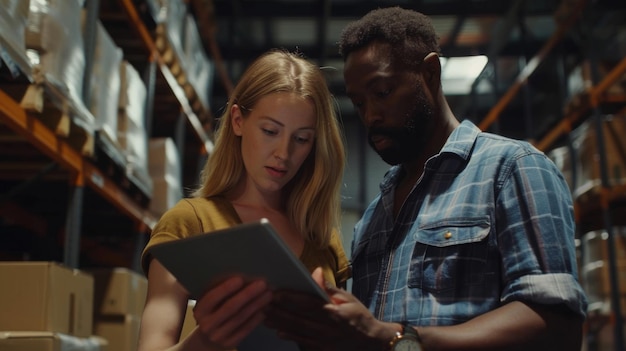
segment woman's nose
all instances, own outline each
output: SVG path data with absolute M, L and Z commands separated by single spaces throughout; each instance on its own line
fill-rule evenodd
M 286 137 L 284 138 L 280 138 L 282 139 L 278 142 L 274 151 L 274 157 L 278 159 L 283 161 L 287 159 L 289 154 L 290 140 L 291 139 Z

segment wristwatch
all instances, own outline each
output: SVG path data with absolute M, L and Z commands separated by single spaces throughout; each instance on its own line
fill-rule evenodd
M 402 323 L 403 327 L 403 333 L 397 332 L 395 336 L 390 343 L 389 351 L 423 351 L 418 332 L 412 327 L 405 323 Z

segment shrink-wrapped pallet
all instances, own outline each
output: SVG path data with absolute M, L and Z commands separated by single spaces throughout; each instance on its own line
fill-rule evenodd
M 152 194 L 152 182 L 149 176 L 148 167 L 148 156 L 147 152 L 148 138 L 145 120 L 145 107 L 147 95 L 146 87 L 138 72 L 128 61 L 122 61 L 120 68 L 120 79 L 121 83 L 119 101 L 118 124 L 118 140 L 124 154 L 126 165 L 126 171 L 140 182 L 144 191 L 148 194 Z
M 214 62 L 210 60 L 202 43 L 201 37 L 198 31 L 197 23 L 192 15 L 188 14 L 186 17 L 186 23 L 184 49 L 184 53 L 183 65 L 190 84 L 193 88 L 198 98 L 206 109 L 210 109 L 210 103 L 211 89 L 213 84 L 214 70 Z
M 75 0 L 30 0 L 30 8 L 25 36 L 27 48 L 32 50 L 29 56 L 33 67 L 33 74 L 36 81 L 42 81 L 55 90 L 57 94 L 52 94 L 60 105 L 71 105 L 75 115 L 84 120 L 84 126 L 93 126 L 93 117 L 83 102 L 83 84 L 85 65 L 84 45 L 81 28 L 81 18 L 82 2 Z
M 600 144 L 593 119 L 585 122 L 572 132 L 573 141 L 576 152 L 576 162 L 580 165 L 578 169 L 576 185 L 573 192 L 574 197 L 585 201 L 587 197 L 599 193 L 602 185 L 601 176 L 602 172 L 601 155 L 603 155 L 606 162 L 606 173 L 609 186 L 617 186 L 626 183 L 626 140 L 623 136 L 626 132 L 626 115 L 617 114 L 602 117 L 601 127 L 602 131 L 602 143 Z
M 166 62 L 170 64 L 182 58 L 184 54 L 184 41 L 185 19 L 188 12 L 187 5 L 183 0 L 168 0 L 164 11 L 165 15 L 164 20 L 157 28 L 157 45 Z
M 115 43 L 106 30 L 101 22 L 97 20 L 96 25 L 95 46 L 90 80 L 89 103 L 89 108 L 95 119 L 95 129 L 113 145 L 121 155 L 121 150 L 117 138 L 118 108 L 117 110 L 120 92 L 120 73 L 119 69 L 123 56 L 123 52 Z
M 31 68 L 30 63 L 26 55 L 25 34 L 25 30 L 28 18 L 30 0 L 0 0 L 0 66 L 3 64 L 9 68 L 13 76 L 24 74 L 30 78 L 31 72 Z

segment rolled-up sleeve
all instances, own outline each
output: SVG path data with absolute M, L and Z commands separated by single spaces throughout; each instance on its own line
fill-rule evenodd
M 545 155 L 538 153 L 522 153 L 512 160 L 510 166 L 499 181 L 500 190 L 496 202 L 496 210 L 498 243 L 502 256 L 503 272 L 505 284 L 501 299 L 505 302 L 516 300 L 531 302 L 547 305 L 554 304 L 564 305 L 581 316 L 586 315 L 587 301 L 586 296 L 578 281 L 577 263 L 575 249 L 575 225 L 571 195 L 565 180 L 557 168 Z

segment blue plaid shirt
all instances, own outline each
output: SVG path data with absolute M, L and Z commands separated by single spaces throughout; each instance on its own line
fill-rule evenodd
M 393 215 L 394 189 L 402 170 L 401 166 L 393 166 L 387 173 L 381 184 L 381 193 L 370 205 L 356 226 L 352 246 L 353 276 L 352 291 L 377 318 L 386 321 L 406 321 L 414 325 L 452 325 L 461 323 L 515 300 L 545 304 L 557 304 L 565 306 L 579 315 L 585 316 L 587 302 L 585 294 L 577 280 L 577 263 L 575 253 L 575 227 L 571 195 L 562 175 L 547 157 L 528 143 L 482 132 L 471 122 L 465 121 L 453 131 L 440 153 L 426 161 L 424 174 L 405 202 L 395 221 Z

